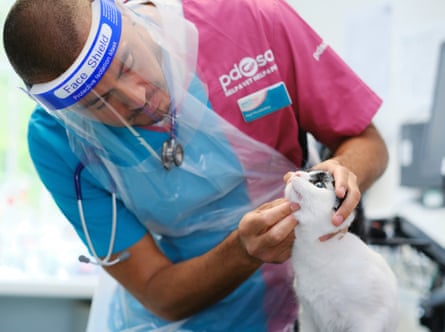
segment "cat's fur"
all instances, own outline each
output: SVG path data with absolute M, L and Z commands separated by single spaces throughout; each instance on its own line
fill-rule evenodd
M 399 299 L 396 278 L 383 257 L 374 251 L 355 235 L 349 232 L 340 231 L 350 224 L 355 216 L 350 215 L 341 226 L 335 227 L 332 223 L 332 216 L 339 203 L 335 195 L 333 178 L 329 173 L 320 171 L 299 171 L 294 173 L 286 186 L 285 197 L 291 201 L 299 203 L 300 209 L 294 213 L 299 223 L 295 230 L 295 240 L 292 255 L 292 261 L 295 273 L 295 288 L 300 307 L 299 318 L 299 332 L 396 332 L 399 321 Z M 320 237 L 328 235 L 329 239 L 321 242 Z

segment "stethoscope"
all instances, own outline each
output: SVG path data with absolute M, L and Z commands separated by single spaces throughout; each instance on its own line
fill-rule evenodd
M 125 251 L 118 255 L 119 256 L 111 261 L 111 257 L 114 245 L 116 232 L 117 220 L 117 213 L 116 194 L 113 190 L 111 193 L 112 209 L 112 220 L 110 240 L 107 253 L 104 259 L 99 258 L 94 248 L 88 229 L 85 218 L 82 200 L 81 179 L 81 175 L 82 171 L 85 167 L 83 163 L 79 161 L 74 173 L 74 184 L 79 216 L 88 247 L 93 255 L 93 258 L 89 258 L 84 255 L 80 255 L 78 258 L 80 262 L 93 264 L 101 266 L 111 266 L 116 264 L 129 258 L 130 256 L 129 252 Z M 169 139 L 163 143 L 162 152 L 162 164 L 165 169 L 169 170 L 173 164 L 179 167 L 182 163 L 184 154 L 182 145 L 175 140 L 176 132 L 175 115 L 172 113 L 171 120 L 171 128 L 170 139 Z
M 114 245 L 116 232 L 117 220 L 117 213 L 116 194 L 113 190 L 111 193 L 112 199 L 112 220 L 110 240 L 107 253 L 104 259 L 99 258 L 94 248 L 88 229 L 85 218 L 82 200 L 81 179 L 81 175 L 82 171 L 85 167 L 83 163 L 79 161 L 74 173 L 74 184 L 78 209 L 82 227 L 88 246 L 94 258 L 89 258 L 84 255 L 80 255 L 78 258 L 81 263 L 89 263 L 101 266 L 111 266 L 116 264 L 129 258 L 130 256 L 129 252 L 125 251 L 118 255 L 119 256 L 111 261 L 111 257 Z M 172 124 L 171 135 L 170 139 L 164 142 L 162 149 L 162 163 L 165 169 L 170 169 L 172 165 L 181 166 L 183 159 L 183 149 L 181 144 L 176 141 L 174 130 L 176 125 Z M 175 119 L 173 115 L 171 119 Z
M 182 164 L 184 156 L 184 151 L 182 145 L 176 141 L 177 128 L 176 119 L 176 107 L 172 107 L 170 111 L 170 139 L 164 142 L 162 148 L 162 152 L 161 159 L 163 167 L 168 170 L 172 167 L 173 164 L 178 167 Z
M 164 142 L 162 147 L 161 156 L 158 155 L 158 154 L 150 145 L 125 119 L 121 114 L 110 105 L 109 109 L 122 123 L 138 141 L 149 153 L 151 155 L 162 163 L 164 169 L 169 170 L 173 165 L 173 164 L 179 167 L 182 163 L 184 159 L 184 151 L 182 146 L 176 139 L 177 133 L 176 112 L 176 108 L 173 106 L 170 107 L 170 137 Z M 103 98 L 101 96 L 97 95 L 99 98 Z
M 81 173 L 85 166 L 82 162 L 79 162 L 74 173 L 74 184 L 79 214 L 83 231 L 84 232 L 88 247 L 93 255 L 93 258 L 89 258 L 84 255 L 79 256 L 79 261 L 85 263 L 89 263 L 101 266 L 111 266 L 116 264 L 129 258 L 130 256 L 129 252 L 125 251 L 118 255 L 119 256 L 111 261 L 111 257 L 114 245 L 116 232 L 117 220 L 117 212 L 116 195 L 113 189 L 112 194 L 112 222 L 110 239 L 107 254 L 103 260 L 99 258 L 94 248 L 86 223 L 82 201 L 81 180 Z
M 162 163 L 165 169 L 167 169 L 167 170 L 171 168 L 172 164 L 174 164 L 179 167 L 182 163 L 184 154 L 182 145 L 179 143 L 173 138 L 171 138 L 163 143 L 162 152 Z
M 117 214 L 116 193 L 112 190 L 112 222 L 110 240 L 107 254 L 103 260 L 99 258 L 95 250 L 86 224 L 83 207 L 82 200 L 81 183 L 80 179 L 81 173 L 84 168 L 84 164 L 80 162 L 77 166 L 74 173 L 74 183 L 77 201 L 78 209 L 83 231 L 84 232 L 87 244 L 94 258 L 89 258 L 84 255 L 79 256 L 79 261 L 86 263 L 90 263 L 102 266 L 111 266 L 127 259 L 130 257 L 129 251 L 125 251 L 120 254 L 115 259 L 111 260 L 115 240 L 117 221 Z M 147 150 L 153 156 L 161 162 L 165 170 L 169 170 L 174 165 L 178 167 L 183 163 L 184 157 L 184 150 L 182 145 L 176 140 L 177 134 L 176 111 L 175 103 L 172 100 L 170 110 L 170 137 L 162 144 L 161 159 L 148 143 L 131 127 L 113 107 L 110 108 L 115 115 L 119 118 L 135 137 Z
M 174 165 L 178 167 L 182 164 L 184 157 L 184 151 L 182 146 L 176 139 L 177 134 L 176 115 L 176 107 L 172 105 L 176 104 L 172 100 L 170 110 L 170 138 L 163 143 L 160 161 L 165 169 L 168 170 Z M 165 56 L 164 60 L 166 64 L 164 67 L 165 71 L 165 75 L 168 83 L 170 86 L 171 78 L 171 73 L 168 69 L 169 58 Z M 136 135 L 141 144 L 147 148 L 152 155 L 159 159 L 151 148 L 146 146 L 147 145 L 142 139 L 139 135 Z M 136 17 L 143 19 L 149 19 L 153 24 L 158 25 L 148 16 L 141 16 L 141 14 L 136 11 L 132 10 Z M 144 0 L 139 1 L 131 3 L 134 4 L 146 3 L 150 1 Z M 128 0 L 123 2 L 129 5 Z M 133 133 L 135 133 L 129 128 Z
M 129 258 L 130 254 L 126 251 L 122 253 L 115 259 L 111 261 L 111 257 L 114 245 L 117 222 L 117 214 L 116 193 L 112 190 L 112 225 L 109 245 L 107 254 L 103 260 L 99 258 L 94 248 L 86 223 L 82 201 L 81 183 L 80 179 L 82 171 L 85 167 L 83 163 L 79 162 L 74 173 L 74 183 L 79 215 L 83 231 L 89 248 L 94 258 L 89 258 L 84 255 L 79 256 L 79 261 L 86 263 L 90 263 L 102 266 L 111 266 Z M 162 154 L 160 160 L 164 168 L 168 170 L 174 165 L 179 166 L 183 163 L 184 153 L 182 145 L 176 141 L 177 124 L 176 123 L 176 110 L 173 106 L 170 111 L 170 138 L 163 143 L 162 150 Z M 151 154 L 159 159 L 156 153 L 142 137 L 112 108 L 110 109 L 122 120 L 125 125 L 135 137 Z

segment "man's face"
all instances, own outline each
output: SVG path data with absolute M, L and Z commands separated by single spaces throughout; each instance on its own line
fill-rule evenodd
M 123 15 L 122 30 L 122 36 L 115 56 L 107 72 L 91 93 L 82 99 L 81 105 L 88 110 L 81 111 L 87 116 L 109 125 L 118 126 L 123 126 L 123 122 L 113 112 L 111 108 L 131 125 L 142 126 L 153 124 L 168 114 L 170 103 L 166 82 L 161 66 L 161 49 L 153 40 L 145 28 L 132 22 L 130 17 Z M 143 6 L 144 13 L 156 18 L 156 9 L 151 6 Z

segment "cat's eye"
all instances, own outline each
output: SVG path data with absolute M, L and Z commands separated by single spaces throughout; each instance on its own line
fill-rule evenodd
M 326 184 L 325 183 L 321 181 L 318 181 L 314 183 L 314 186 L 321 189 L 322 188 L 326 188 Z

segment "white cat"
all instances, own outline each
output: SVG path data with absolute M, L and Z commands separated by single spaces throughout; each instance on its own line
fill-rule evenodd
M 382 256 L 375 252 L 354 234 L 342 231 L 353 222 L 354 215 L 349 216 L 343 224 L 336 228 L 332 223 L 332 216 L 340 203 L 334 192 L 334 180 L 331 174 L 321 171 L 296 171 L 286 185 L 285 198 L 300 204 L 300 209 L 294 213 L 300 224 L 295 228 L 295 240 L 292 255 L 292 261 L 295 273 L 295 288 L 300 307 L 299 319 L 299 332 L 396 332 L 399 322 L 399 300 L 396 277 Z M 328 239 L 320 242 L 320 238 Z

